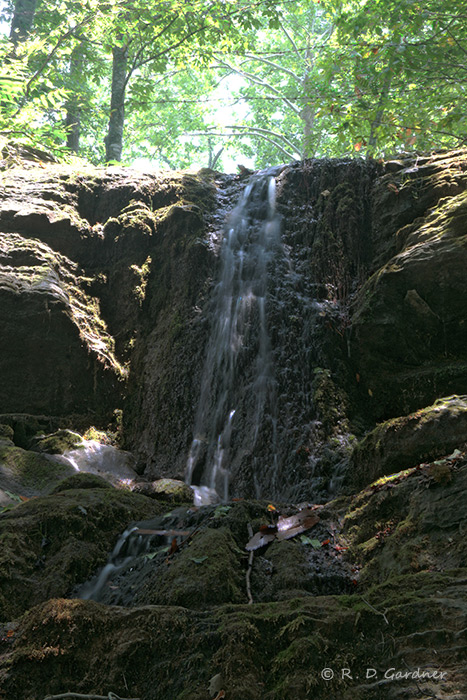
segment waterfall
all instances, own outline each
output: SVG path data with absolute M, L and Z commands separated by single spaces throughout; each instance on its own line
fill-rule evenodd
M 276 386 L 267 323 L 267 289 L 275 256 L 281 252 L 280 233 L 280 220 L 276 211 L 275 192 L 275 176 L 281 168 L 274 168 L 254 175 L 247 186 L 241 199 L 230 216 L 225 229 L 221 250 L 220 278 L 213 293 L 211 329 L 195 421 L 194 436 L 187 463 L 186 482 L 195 486 L 201 502 L 209 497 L 227 501 L 229 494 L 229 481 L 233 465 L 240 464 L 243 455 L 252 455 L 264 422 L 268 422 L 271 439 L 271 463 L 268 468 L 277 470 L 276 439 Z

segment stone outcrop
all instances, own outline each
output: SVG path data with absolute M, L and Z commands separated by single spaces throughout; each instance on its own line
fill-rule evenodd
M 20 505 L 0 520 L 0 537 L 3 543 L 0 588 L 2 615 L 0 647 L 0 688 L 11 700 L 30 700 L 64 692 L 143 698 L 147 700 L 205 700 L 215 676 L 226 696 L 234 700 L 293 700 L 298 697 L 399 700 L 423 692 L 447 700 L 465 692 L 466 559 L 463 533 L 466 522 L 464 500 L 467 471 L 466 452 L 460 453 L 448 463 L 449 478 L 440 478 L 436 462 L 388 478 L 352 497 L 340 498 L 319 509 L 320 521 L 304 536 L 275 542 L 254 552 L 250 570 L 247 560 L 248 523 L 255 531 L 282 512 L 290 516 L 298 507 L 276 505 L 276 516 L 266 502 L 246 501 L 194 509 L 186 506 L 166 515 L 166 503 L 109 488 L 72 489 Z M 156 535 L 147 549 L 110 578 L 99 602 L 61 597 L 88 576 L 97 562 L 105 563 L 105 551 L 129 520 L 144 517 L 139 528 L 178 527 L 192 534 L 178 538 L 179 549 L 168 553 Z
M 389 172 L 379 179 L 374 188 L 373 236 L 374 256 L 372 274 L 359 291 L 353 307 L 351 348 L 355 371 L 359 376 L 359 394 L 366 402 L 369 413 L 377 420 L 403 415 L 431 404 L 439 397 L 467 392 L 467 333 L 465 315 L 465 267 L 467 263 L 467 242 L 465 234 L 467 222 L 467 158 L 464 151 L 401 162 L 398 170 Z
M 202 238 L 205 214 L 213 207 L 213 187 L 208 179 L 178 173 L 165 177 L 136 174 L 119 168 L 91 169 L 82 173 L 52 165 L 46 170 L 38 167 L 27 170 L 13 169 L 2 173 L 0 196 L 0 379 L 0 419 L 14 428 L 16 443 L 27 448 L 35 434 L 63 427 L 84 430 L 92 424 L 107 428 L 127 397 L 124 421 L 126 442 L 141 456 L 143 469 L 160 461 L 160 470 L 184 472 L 180 460 L 181 451 L 186 452 L 193 420 L 193 383 L 203 351 L 202 333 L 196 334 L 197 305 L 206 292 L 213 257 Z M 178 434 L 176 455 L 173 448 L 173 435 Z
M 211 321 L 209 299 L 216 280 L 222 223 L 243 185 L 233 177 L 205 171 L 199 174 L 143 175 L 119 168 L 73 170 L 59 167 L 12 169 L 2 174 L 0 217 L 0 311 L 3 331 L 0 340 L 0 421 L 13 427 L 16 446 L 29 449 L 35 436 L 64 427 L 82 431 L 93 425 L 118 432 L 122 445 L 136 455 L 137 469 L 149 482 L 162 477 L 183 478 L 191 439 Z M 284 168 L 277 176 L 277 206 L 282 218 L 282 247 L 273 261 L 267 292 L 268 325 L 277 404 L 256 438 L 256 449 L 267 466 L 258 468 L 256 456 L 244 453 L 238 461 L 231 485 L 231 494 L 272 493 L 291 500 L 329 497 L 358 439 L 377 422 L 410 414 L 445 396 L 466 393 L 465 276 L 465 151 L 379 163 L 361 160 L 307 161 Z M 216 210 L 216 188 L 221 209 Z
M 400 158 L 384 163 L 363 160 L 309 161 L 285 167 L 277 177 L 277 206 L 282 218 L 282 239 L 265 294 L 277 401 L 275 413 L 258 432 L 255 455 L 240 454 L 228 503 L 192 507 L 189 488 L 170 479 L 182 478 L 192 434 L 209 332 L 209 299 L 217 279 L 221 233 L 226 212 L 239 192 L 240 180 L 215 173 L 143 175 L 119 168 L 72 170 L 57 165 L 5 171 L 0 180 L 0 652 L 0 699 L 29 700 L 70 692 L 146 700 L 294 700 L 298 698 L 376 700 L 426 696 L 447 700 L 465 695 L 466 561 L 467 320 L 466 311 L 467 151 Z M 130 484 L 71 471 L 58 456 L 90 428 L 133 452 L 139 476 Z M 306 532 L 283 542 L 277 538 L 252 553 L 244 548 L 254 532 L 275 532 L 278 516 L 291 517 L 312 505 L 320 519 Z M 82 586 L 105 566 L 117 542 L 128 544 L 126 561 L 110 568 L 94 600 L 76 599 Z

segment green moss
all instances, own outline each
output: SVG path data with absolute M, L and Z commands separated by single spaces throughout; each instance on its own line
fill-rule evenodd
M 246 592 L 244 579 L 239 569 L 239 561 L 247 557 L 238 548 L 230 532 L 225 528 L 214 529 L 209 528 L 200 532 L 193 539 L 190 545 L 174 556 L 170 566 L 158 571 L 158 585 L 150 590 L 143 591 L 143 598 L 146 603 L 161 605 L 179 605 L 198 608 L 229 602 L 246 602 Z
M 56 494 L 65 491 L 79 489 L 109 489 L 113 488 L 110 483 L 98 475 L 83 472 L 74 474 L 64 479 L 51 490 L 50 495 Z
M 139 305 L 141 306 L 145 298 L 148 279 L 151 267 L 152 260 L 151 256 L 147 256 L 145 262 L 139 267 L 135 264 L 130 266 L 130 269 L 134 274 L 138 281 L 133 290 L 134 295 L 138 301 Z
M 131 521 L 149 517 L 164 510 L 165 506 L 139 495 L 113 489 L 80 488 L 30 500 L 0 516 L 0 593 L 4 598 L 4 608 L 0 610 L 0 620 L 12 619 L 33 605 L 49 598 L 69 594 L 73 585 L 88 579 L 99 565 L 103 565 L 118 536 Z
M 13 429 L 10 425 L 0 424 L 0 440 L 8 440 L 13 441 L 14 437 L 14 433 Z
M 59 480 L 71 474 L 74 470 L 71 466 L 50 460 L 45 455 L 25 450 L 21 448 L 0 443 L 0 461 L 2 461 L 7 474 L 10 474 L 12 478 L 23 486 L 32 488 L 41 491 L 49 487 L 54 484 Z
M 421 461 L 430 459 L 448 453 L 462 443 L 467 423 L 467 402 L 464 396 L 452 395 L 438 400 L 432 405 L 404 416 L 390 419 L 378 425 L 355 446 L 352 456 L 353 470 L 349 478 L 355 486 L 360 487 L 376 481 L 376 486 L 380 485 L 379 479 L 385 477 L 400 478 L 401 474 L 410 475 L 410 469 Z
M 51 454 L 63 454 L 66 450 L 73 449 L 82 445 L 83 438 L 79 434 L 69 430 L 61 429 L 49 435 L 41 436 L 35 439 L 35 449 L 40 452 Z

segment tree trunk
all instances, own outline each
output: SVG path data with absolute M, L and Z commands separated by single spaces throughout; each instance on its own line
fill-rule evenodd
M 17 43 L 26 39 L 31 30 L 35 14 L 37 0 L 16 0 L 14 7 L 14 12 L 11 25 L 10 34 L 11 41 L 16 45 Z
M 114 47 L 112 51 L 113 55 L 111 98 L 110 112 L 107 135 L 105 139 L 106 153 L 106 161 L 120 161 L 122 152 L 125 109 L 125 95 L 127 75 L 128 53 L 128 46 Z
M 306 158 L 310 157 L 314 154 L 313 141 L 313 129 L 315 112 L 312 100 L 313 83 L 312 80 L 312 67 L 310 51 L 307 47 L 305 61 L 305 73 L 302 84 L 302 88 L 305 100 L 304 106 L 301 112 L 301 117 L 303 121 L 303 135 L 302 158 Z
M 69 75 L 69 86 L 71 93 L 66 105 L 67 147 L 75 153 L 79 153 L 80 126 L 81 116 L 82 84 L 85 79 L 83 67 L 84 61 L 84 45 L 81 41 L 74 49 L 71 56 Z
M 379 99 L 375 116 L 370 127 L 370 134 L 368 144 L 368 151 L 371 153 L 376 148 L 377 142 L 377 130 L 381 124 L 383 119 L 385 104 L 389 95 L 393 72 L 390 64 L 385 76 Z

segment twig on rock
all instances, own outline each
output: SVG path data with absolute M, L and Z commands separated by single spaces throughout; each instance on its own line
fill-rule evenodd
M 246 574 L 246 586 L 248 599 L 248 603 L 250 604 L 254 603 L 251 591 L 251 585 L 250 580 L 253 562 L 254 550 L 251 550 L 249 554 L 248 566 Z M 248 528 L 248 532 L 250 539 L 253 537 L 253 532 L 252 527 L 249 522 L 247 526 Z
M 383 613 L 379 611 L 373 606 L 362 596 L 361 597 L 363 601 L 374 613 L 379 615 L 383 617 L 384 621 L 389 625 L 389 623 L 385 613 L 388 611 L 386 609 L 384 613 Z
M 54 695 L 49 695 L 44 698 L 44 700 L 60 700 L 70 698 L 76 698 L 79 700 L 140 700 L 140 698 L 123 698 L 119 696 L 111 691 L 105 696 L 90 694 L 84 694 L 73 692 L 67 692 L 62 694 Z

